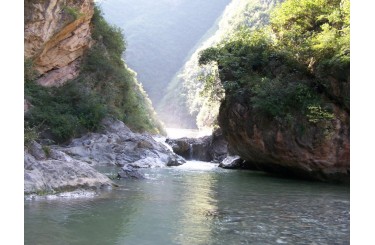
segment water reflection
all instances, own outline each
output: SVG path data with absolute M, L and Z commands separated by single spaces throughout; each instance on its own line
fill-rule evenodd
M 185 187 L 182 197 L 181 208 L 183 211 L 182 216 L 178 223 L 179 228 L 177 232 L 178 233 L 175 239 L 176 244 L 181 244 L 185 245 L 194 244 L 208 244 L 212 240 L 211 236 L 212 224 L 212 218 L 217 212 L 216 199 L 214 198 L 215 194 L 212 189 L 216 183 L 216 180 L 213 175 L 209 174 L 203 175 L 183 175 L 182 182 Z
M 104 192 L 93 198 L 80 198 L 53 200 L 25 200 L 25 244 L 127 244 L 131 245 L 198 244 L 304 244 L 349 244 L 349 187 L 276 178 L 257 172 L 228 170 L 220 169 L 209 163 L 190 162 L 185 166 L 161 169 L 141 169 L 146 176 L 147 180 L 119 180 L 120 189 Z

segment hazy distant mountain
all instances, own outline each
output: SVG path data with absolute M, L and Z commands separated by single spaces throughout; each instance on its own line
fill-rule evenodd
M 102 0 L 100 4 L 107 20 L 123 29 L 127 42 L 127 49 L 125 53 L 125 58 L 130 67 L 138 73 L 138 79 L 143 85 L 154 105 L 156 107 L 165 93 L 168 84 L 174 75 L 182 66 L 189 52 L 199 40 L 213 24 L 223 11 L 230 0 L 160 0 L 156 1 L 146 0 Z

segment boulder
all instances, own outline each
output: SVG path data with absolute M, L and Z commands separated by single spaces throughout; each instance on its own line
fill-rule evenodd
M 203 136 L 205 137 L 198 138 L 191 141 L 192 149 L 191 155 L 191 159 L 195 160 L 206 161 L 210 161 L 212 160 L 212 156 L 210 154 L 210 149 L 212 137 L 210 136 Z
M 240 156 L 234 155 L 230 156 L 228 155 L 219 165 L 219 167 L 226 169 L 239 169 L 243 168 L 243 166 L 244 160 L 239 157 Z
M 166 143 L 170 145 L 174 153 L 175 153 L 185 158 L 185 159 L 189 159 L 190 157 L 191 146 L 188 138 L 181 138 L 177 140 L 171 139 L 166 139 Z
M 134 167 L 128 166 L 124 166 L 122 169 L 122 171 L 118 172 L 118 178 L 131 179 L 131 178 L 136 179 L 144 179 L 145 177 L 137 171 Z
M 227 156 L 230 151 L 228 148 L 228 144 L 222 132 L 221 128 L 217 128 L 219 129 L 214 130 L 212 134 L 211 139 L 209 150 L 209 153 L 212 159 L 211 161 L 218 163 L 222 162 Z
M 95 189 L 107 187 L 112 187 L 114 184 L 108 177 L 100 173 L 84 162 L 72 158 L 60 151 L 55 150 L 51 150 L 51 157 L 38 160 L 33 154 L 26 149 L 24 156 L 25 167 L 24 172 L 24 194 L 43 194 L 67 191 L 70 191 L 76 189 Z M 33 142 L 35 147 L 42 147 L 35 142 Z
M 167 164 L 167 166 L 179 166 L 187 162 L 185 160 L 184 158 L 180 156 L 175 154 L 174 156 L 171 156 L 170 160 Z

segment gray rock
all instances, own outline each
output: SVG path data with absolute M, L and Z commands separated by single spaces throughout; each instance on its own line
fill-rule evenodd
M 31 155 L 26 152 L 24 154 L 24 169 L 27 170 L 33 170 L 33 166 L 37 164 L 37 160 Z
M 210 136 L 204 136 L 206 137 L 198 138 L 186 138 L 186 137 L 178 139 L 167 139 L 167 143 L 172 147 L 174 153 L 178 154 L 179 155 L 188 160 L 193 160 L 210 161 L 211 159 L 209 152 Z
M 185 163 L 186 163 L 185 159 L 182 157 L 178 155 L 174 155 L 176 156 L 172 156 L 170 160 L 167 165 L 168 166 L 179 166 Z
M 191 147 L 191 139 L 187 138 L 182 138 L 178 139 L 168 139 L 167 138 L 166 143 L 170 145 L 174 153 L 175 153 L 185 158 L 185 159 L 189 159 L 191 157 L 190 154 L 192 148 Z
M 192 152 L 190 153 L 192 157 L 192 159 L 196 160 L 205 161 L 209 161 L 213 160 L 210 154 L 210 148 L 212 136 L 206 136 L 204 137 L 198 138 L 193 141 L 192 144 Z
M 113 133 L 117 134 L 119 132 L 132 135 L 134 133 L 121 121 L 111 118 L 104 118 L 101 123 L 103 127 L 106 132 Z
M 32 141 L 28 147 L 28 152 L 37 160 L 45 160 L 47 158 L 42 146 L 36 142 L 34 141 Z
M 227 156 L 229 152 L 228 145 L 228 144 L 220 128 L 218 128 L 212 133 L 210 145 L 209 150 L 210 156 L 212 157 L 212 161 L 218 163 L 222 162 Z
M 34 141 L 30 150 L 25 150 L 24 165 L 24 192 L 28 194 L 33 193 L 45 193 L 65 191 L 69 191 L 80 188 L 96 188 L 115 185 L 109 178 L 95 170 L 89 165 L 116 165 L 124 168 L 118 174 L 120 178 L 141 178 L 141 175 L 134 169 L 139 168 L 149 168 L 156 167 L 175 166 L 183 164 L 185 160 L 174 153 L 165 145 L 161 142 L 155 141 L 151 135 L 134 133 L 120 121 L 112 119 L 105 119 L 103 122 L 103 128 L 101 132 L 97 133 L 89 133 L 79 138 L 73 139 L 68 146 L 58 146 L 54 145 L 48 146 L 48 157 L 42 146 Z
M 188 160 L 210 161 L 219 163 L 227 156 L 228 152 L 227 142 L 224 137 L 220 129 L 215 130 L 211 136 L 206 136 L 199 138 L 185 138 L 187 137 L 176 139 L 167 139 L 166 142 L 170 145 L 173 150 L 173 152 L 183 157 Z
M 27 165 L 24 170 L 24 194 L 30 194 L 34 193 L 41 194 L 52 193 L 65 191 L 69 191 L 80 188 L 89 189 L 94 189 L 113 186 L 113 182 L 106 176 L 98 172 L 86 163 L 72 158 L 61 152 L 57 152 L 53 153 L 61 160 L 50 159 L 37 161 L 34 156 L 27 152 L 25 152 L 25 165 Z
M 162 159 L 155 157 L 148 157 L 141 159 L 134 162 L 128 164 L 128 166 L 130 166 L 134 168 L 147 168 L 158 167 L 162 167 L 166 166 L 166 164 Z
M 123 170 L 118 173 L 118 178 L 123 178 L 127 179 L 131 178 L 140 179 L 144 179 L 145 177 L 141 174 L 134 168 L 130 166 L 125 166 L 121 169 Z
M 240 158 L 240 157 L 236 155 L 230 156 L 228 155 L 219 165 L 219 167 L 226 169 L 235 169 L 242 168 L 244 160 Z
M 103 129 L 101 133 L 90 133 L 80 138 L 74 139 L 67 147 L 57 147 L 57 149 L 79 160 L 84 161 L 90 164 L 99 165 L 116 165 L 122 167 L 130 164 L 137 167 L 161 167 L 179 164 L 183 164 L 183 161 L 177 157 L 175 153 L 171 152 L 166 145 L 153 139 L 152 135 L 134 133 L 120 121 L 112 119 L 105 119 L 103 122 Z

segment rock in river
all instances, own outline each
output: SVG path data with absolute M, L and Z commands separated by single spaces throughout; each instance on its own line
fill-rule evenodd
M 219 165 L 219 167 L 226 169 L 240 169 L 244 167 L 243 165 L 244 161 L 244 160 L 240 158 L 240 157 L 236 155 L 230 156 L 228 155 Z
M 100 173 L 86 163 L 76 159 L 74 159 L 62 152 L 54 149 L 51 149 L 48 156 L 39 151 L 37 155 L 35 155 L 35 150 L 30 152 L 27 149 L 24 154 L 24 194 L 31 194 L 33 193 L 40 194 L 68 191 L 79 188 L 90 189 L 94 189 L 106 187 L 112 187 L 114 184 L 108 177 Z M 34 148 L 41 148 L 41 146 L 35 142 L 33 142 Z

